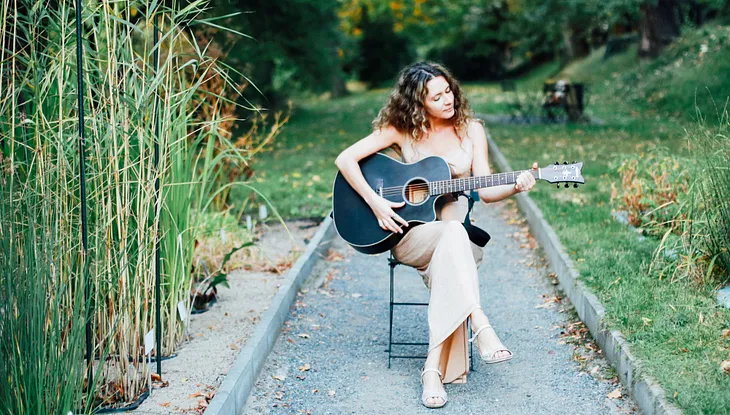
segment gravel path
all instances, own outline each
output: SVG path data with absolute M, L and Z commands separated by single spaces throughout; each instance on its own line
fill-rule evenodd
M 490 232 L 492 239 L 485 249 L 484 261 L 479 270 L 482 306 L 503 342 L 516 355 L 511 361 L 495 365 L 485 365 L 477 356 L 466 384 L 446 385 L 449 401 L 440 414 L 626 414 L 638 413 L 628 397 L 614 397 L 622 391 L 613 372 L 604 360 L 570 306 L 555 289 L 543 259 L 512 201 L 486 205 L 477 203 L 474 212 L 478 224 Z M 391 369 L 387 366 L 388 314 L 388 277 L 387 254 L 368 256 L 356 252 L 338 238 L 328 261 L 323 261 L 300 293 L 280 336 L 258 379 L 244 411 L 246 415 L 264 413 L 297 414 L 403 414 L 434 413 L 421 405 L 419 373 L 423 359 L 393 359 Z M 395 341 L 428 342 L 426 307 L 405 307 L 395 311 Z M 400 265 L 396 270 L 396 301 L 428 301 L 428 291 L 415 270 Z M 424 354 L 427 347 L 419 346 L 406 352 Z

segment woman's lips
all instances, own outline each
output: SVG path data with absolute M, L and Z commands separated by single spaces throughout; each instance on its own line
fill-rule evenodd
M 446 112 L 447 112 L 452 110 L 453 108 L 453 106 L 450 106 L 443 111 Z

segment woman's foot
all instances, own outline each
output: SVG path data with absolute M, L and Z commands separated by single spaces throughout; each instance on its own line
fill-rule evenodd
M 487 363 L 495 363 L 507 360 L 511 358 L 512 354 L 502 343 L 491 326 L 488 319 L 480 307 L 472 313 L 472 331 L 474 335 L 469 341 L 475 341 L 482 357 Z
M 421 380 L 423 385 L 422 402 L 427 408 L 439 408 L 445 405 L 447 400 L 447 396 L 441 380 L 442 376 L 439 370 L 435 368 L 430 368 L 428 369 L 424 368 L 421 373 Z
M 474 335 L 469 341 L 476 341 L 482 359 L 487 363 L 496 363 L 508 360 L 512 358 L 512 354 L 500 341 L 491 325 L 487 324 L 474 331 Z

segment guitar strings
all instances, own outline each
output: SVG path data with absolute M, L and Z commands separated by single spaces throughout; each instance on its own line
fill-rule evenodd
M 442 182 L 444 181 L 438 181 L 440 182 L 424 183 L 407 186 L 407 185 L 387 187 L 381 189 L 383 195 L 387 195 L 391 196 L 400 194 L 407 187 L 411 190 L 417 191 L 426 190 L 430 190 L 431 185 L 439 187 L 436 183 Z M 471 178 L 465 179 L 451 179 L 453 184 L 445 184 L 440 186 L 442 188 L 448 188 L 454 185 L 468 184 L 477 182 Z M 489 179 L 485 181 L 494 181 L 494 179 L 500 175 L 513 174 L 519 174 L 523 171 L 514 171 L 516 172 L 502 173 L 486 176 L 481 176 Z M 457 181 L 463 181 L 463 183 L 454 183 Z M 504 183 L 508 185 L 512 183 Z M 483 185 L 478 187 L 484 187 Z

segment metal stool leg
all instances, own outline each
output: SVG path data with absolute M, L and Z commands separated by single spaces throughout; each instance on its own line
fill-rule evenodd
M 394 268 L 401 263 L 393 257 L 392 252 L 388 261 L 390 269 L 389 274 L 389 328 L 388 347 L 386 351 L 388 352 L 388 368 L 391 368 L 391 359 L 396 358 L 421 358 L 425 359 L 428 356 L 406 355 L 393 355 L 392 349 L 393 345 L 424 345 L 428 346 L 428 343 L 416 342 L 393 342 L 393 324 L 394 306 L 398 305 L 403 306 L 428 306 L 428 303 L 420 303 L 398 302 L 394 301 Z M 470 370 L 474 370 L 473 359 L 473 343 L 470 343 L 469 350 L 469 364 Z M 471 318 L 470 315 L 467 319 L 467 337 L 471 332 Z
M 391 366 L 392 346 L 392 339 L 393 317 L 393 306 L 394 294 L 393 290 L 394 286 L 394 269 L 397 264 L 393 259 L 392 254 L 389 260 L 390 272 L 390 277 L 389 312 L 389 329 L 388 354 L 388 368 L 392 367 Z

